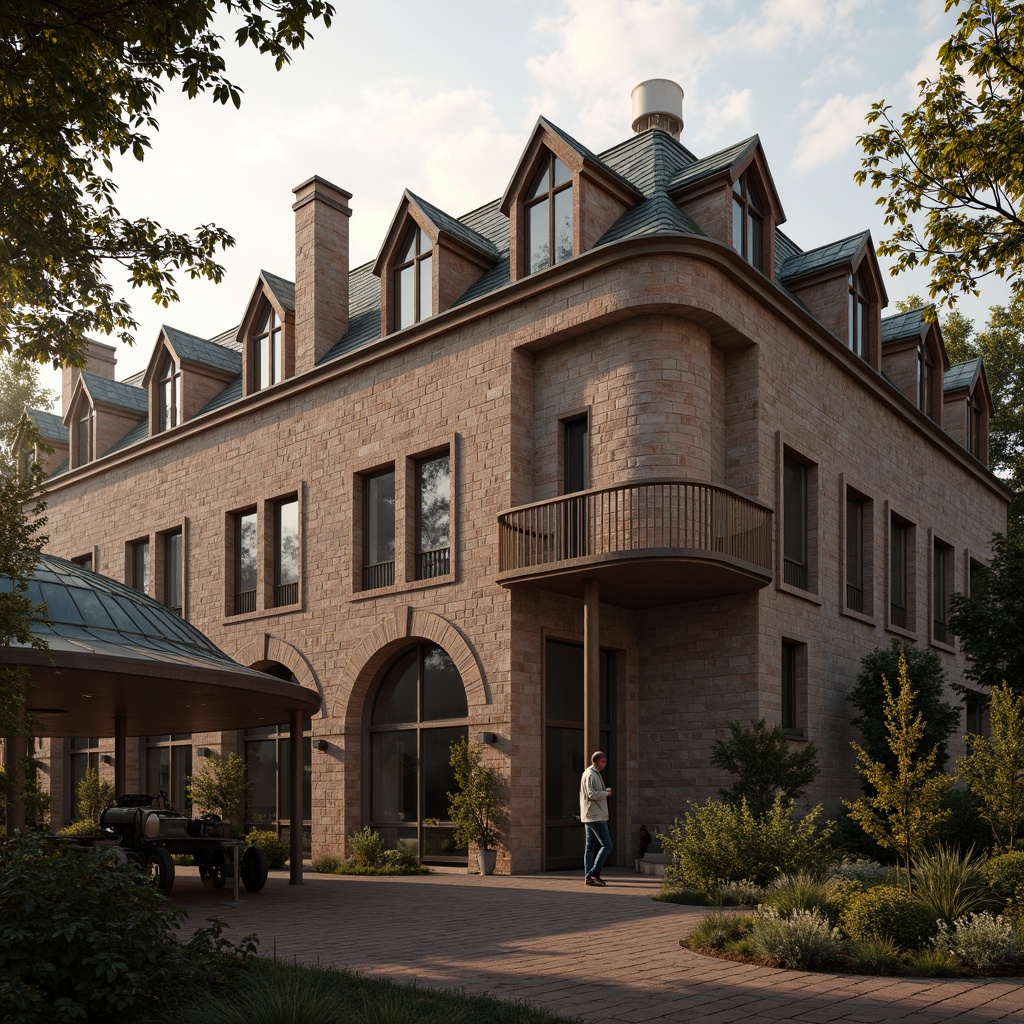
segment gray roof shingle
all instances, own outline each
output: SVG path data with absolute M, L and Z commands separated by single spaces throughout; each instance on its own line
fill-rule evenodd
M 178 357 L 183 360 L 217 369 L 221 371 L 236 374 L 241 373 L 242 361 L 240 352 L 165 325 L 162 329 L 169 343 Z
M 43 440 L 54 440 L 67 444 L 69 440 L 69 433 L 60 416 L 48 411 L 26 407 L 25 412 L 38 431 Z
M 83 371 L 81 377 L 94 401 L 124 409 L 134 413 L 145 414 L 148 410 L 148 392 L 144 389 L 96 375 L 87 371 Z
M 868 230 L 845 238 L 798 254 L 787 259 L 782 268 L 781 279 L 790 280 L 810 274 L 825 268 L 850 263 L 869 242 L 870 236 Z
M 754 135 L 705 158 L 699 159 L 682 170 L 668 185 L 669 191 L 674 192 L 727 169 L 744 156 L 759 143 L 759 137 Z
M 293 282 L 270 273 L 262 269 L 260 275 L 284 310 L 295 311 L 295 286 Z
M 944 373 L 943 386 L 944 393 L 964 388 L 972 388 L 976 382 L 982 370 L 983 361 L 981 357 L 976 357 L 954 365 Z
M 430 220 L 442 231 L 458 239 L 465 244 L 490 259 L 497 260 L 500 255 L 493 243 L 473 229 L 406 189 L 406 194 L 419 206 Z
M 925 307 L 916 309 L 881 319 L 881 336 L 883 344 L 905 338 L 912 337 L 917 337 L 924 333 L 928 326 L 928 322 L 925 318 Z

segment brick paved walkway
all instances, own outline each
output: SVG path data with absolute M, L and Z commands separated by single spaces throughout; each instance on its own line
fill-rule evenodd
M 659 1022 L 849 1022 L 853 1024 L 1024 1021 L 1024 989 L 1020 979 L 897 979 L 784 971 L 718 961 L 682 949 L 677 942 L 694 925 L 702 910 L 652 902 L 658 881 L 622 871 L 611 872 L 605 889 L 585 888 L 578 876 L 559 874 L 481 877 L 451 870 L 405 879 L 308 875 L 303 887 L 289 887 L 285 872 L 273 872 L 264 891 L 232 905 L 221 892 L 207 892 L 192 869 L 181 869 L 175 886 L 173 902 L 189 911 L 192 926 L 215 914 L 229 923 L 233 941 L 252 931 L 261 937 L 261 953 L 348 968 L 398 981 L 522 1000 L 596 1024 Z

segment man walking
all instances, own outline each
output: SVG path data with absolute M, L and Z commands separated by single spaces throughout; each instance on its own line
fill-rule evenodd
M 582 773 L 580 789 L 580 804 L 581 818 L 586 830 L 586 841 L 584 861 L 585 884 L 589 886 L 606 886 L 601 877 L 601 869 L 612 851 L 612 844 L 608 822 L 609 816 L 607 801 L 613 790 L 606 787 L 601 773 L 607 764 L 607 757 L 603 751 L 595 751 L 592 757 L 592 764 Z

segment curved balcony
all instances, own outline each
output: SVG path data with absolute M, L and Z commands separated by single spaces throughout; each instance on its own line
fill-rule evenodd
M 772 510 L 732 490 L 698 481 L 658 480 L 580 492 L 513 509 L 499 516 L 500 544 L 498 583 L 508 587 L 525 586 L 582 596 L 585 579 L 598 579 L 603 602 L 635 609 L 754 591 L 771 583 Z

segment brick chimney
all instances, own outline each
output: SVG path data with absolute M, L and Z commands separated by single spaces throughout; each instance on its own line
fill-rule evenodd
M 295 250 L 295 371 L 300 373 L 313 367 L 319 359 L 337 343 L 347 330 L 349 315 L 349 219 L 351 212 L 348 204 L 351 194 L 316 175 L 293 189 L 296 199 L 294 204 L 296 237 Z
M 116 354 L 116 347 L 88 339 L 88 349 L 85 370 L 110 380 L 115 380 Z M 62 376 L 62 403 L 61 408 L 62 416 L 67 414 L 71 398 L 81 372 L 79 367 L 64 366 Z

